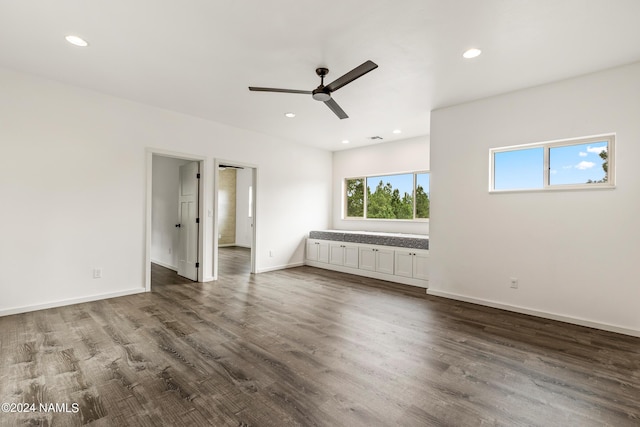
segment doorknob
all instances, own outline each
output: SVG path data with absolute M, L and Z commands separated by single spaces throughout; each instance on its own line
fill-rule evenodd
M 175 227 L 180 228 L 181 228 L 181 224 L 176 224 Z

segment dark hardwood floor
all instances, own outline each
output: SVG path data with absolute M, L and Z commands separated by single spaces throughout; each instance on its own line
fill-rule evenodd
M 0 318 L 0 403 L 77 403 L 77 413 L 70 412 L 0 413 L 0 425 L 91 426 L 289 426 L 466 426 L 489 425 L 514 426 L 640 426 L 640 339 L 428 296 L 423 290 L 309 267 L 303 267 L 251 276 L 248 272 L 247 249 L 223 248 L 219 282 L 195 283 L 178 278 L 173 271 L 153 266 L 153 292 Z

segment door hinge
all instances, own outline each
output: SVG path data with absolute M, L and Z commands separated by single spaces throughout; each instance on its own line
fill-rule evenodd
M 196 262 L 195 265 L 196 268 L 199 268 L 199 262 Z
M 201 177 L 200 173 L 197 173 L 197 177 L 196 175 L 197 179 L 198 179 L 202 178 Z
M 200 224 L 198 223 L 200 223 L 200 219 L 198 218 L 196 218 L 196 223 Z

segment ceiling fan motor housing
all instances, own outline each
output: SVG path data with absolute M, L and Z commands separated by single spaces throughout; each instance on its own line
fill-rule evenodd
M 325 92 L 325 88 L 322 85 L 312 91 L 312 96 L 314 100 L 325 102 L 331 99 L 331 95 L 329 93 Z

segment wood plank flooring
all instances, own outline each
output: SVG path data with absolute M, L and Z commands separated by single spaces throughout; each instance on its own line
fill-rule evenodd
M 640 339 L 428 296 L 420 289 L 308 267 L 303 267 L 251 276 L 248 272 L 248 251 L 236 248 L 223 248 L 219 282 L 201 284 L 178 278 L 171 270 L 153 266 L 153 292 L 0 318 L 0 403 L 68 403 L 70 412 L 0 413 L 0 426 L 34 425 L 47 426 L 208 426 L 466 426 L 489 425 L 512 426 L 640 426 Z

